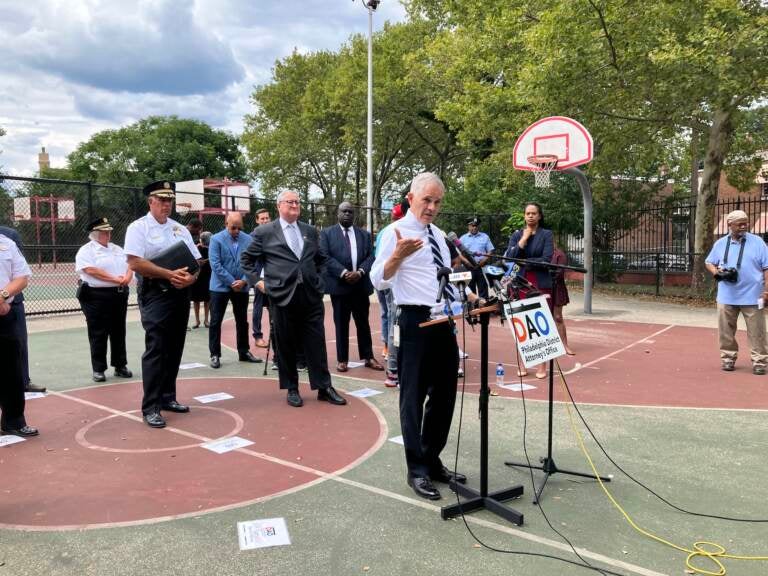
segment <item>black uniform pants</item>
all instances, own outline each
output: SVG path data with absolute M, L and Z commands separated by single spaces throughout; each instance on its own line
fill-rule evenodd
M 472 279 L 469 284 L 470 290 L 484 299 L 488 299 L 488 283 L 483 272 L 482 267 L 472 270 Z
M 26 424 L 24 413 L 25 403 L 23 373 L 22 364 L 23 360 L 22 349 L 22 343 L 18 335 L 17 323 L 19 314 L 22 307 L 11 304 L 9 314 L 0 317 L 0 369 L 2 373 L 0 380 L 0 428 L 4 430 L 23 428 Z
M 275 350 L 278 358 L 278 370 L 281 389 L 298 389 L 297 350 L 303 350 L 309 374 L 311 389 L 324 389 L 331 386 L 331 380 L 328 368 L 324 324 L 324 307 L 321 295 L 315 292 L 309 293 L 304 284 L 298 284 L 291 300 L 286 306 L 271 305 L 270 314 L 274 327 Z
M 176 379 L 183 352 L 190 309 L 190 298 L 188 289 L 178 290 L 170 288 L 164 291 L 154 287 L 139 292 L 139 302 L 142 324 L 145 331 L 145 351 L 142 357 L 142 371 L 144 394 L 142 405 L 143 414 L 159 411 L 163 405 L 176 399 Z
M 401 306 L 399 315 L 400 343 L 398 349 L 398 363 L 400 394 L 400 418 L 408 471 L 410 477 L 427 476 L 441 469 L 440 453 L 446 444 L 451 424 L 457 391 L 458 346 L 452 328 L 447 322 L 423 328 L 419 328 L 419 323 L 429 320 L 430 310 L 425 306 Z
M 249 299 L 248 291 L 235 292 L 231 290 L 227 292 L 210 291 L 210 315 L 209 338 L 209 349 L 211 356 L 221 356 L 221 327 L 228 302 L 231 301 L 236 325 L 236 333 L 237 349 L 240 355 L 249 352 L 249 341 L 247 311 Z
M 372 340 L 369 322 L 369 312 L 370 304 L 369 297 L 364 290 L 358 290 L 346 295 L 331 295 L 335 326 L 337 361 L 346 363 L 349 359 L 349 331 L 350 317 L 354 318 L 357 334 L 359 358 L 365 360 L 373 358 Z
M 109 341 L 111 352 L 111 360 L 110 365 L 117 368 L 125 367 L 127 363 L 126 346 L 126 319 L 129 291 L 126 287 L 121 292 L 116 288 L 97 288 L 84 285 L 80 289 L 79 301 L 86 320 L 90 347 L 92 370 L 96 372 L 104 372 L 107 368 L 107 346 Z

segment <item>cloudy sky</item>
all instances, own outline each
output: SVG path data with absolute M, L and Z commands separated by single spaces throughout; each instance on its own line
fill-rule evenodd
M 357 0 L 0 0 L 0 124 L 8 133 L 0 139 L 0 166 L 11 175 L 34 175 L 37 170 L 37 154 L 44 145 L 54 167 L 64 167 L 67 154 L 97 131 L 120 127 L 147 116 L 171 114 L 198 119 L 239 134 L 244 114 L 250 111 L 249 96 L 254 86 L 268 82 L 274 62 L 296 50 L 336 49 L 353 33 L 367 34 L 367 9 Z M 383 0 L 373 20 L 377 30 L 385 20 L 396 21 L 406 17 L 398 0 Z

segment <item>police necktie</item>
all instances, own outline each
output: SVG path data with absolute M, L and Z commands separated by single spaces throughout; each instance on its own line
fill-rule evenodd
M 296 256 L 297 258 L 301 258 L 301 253 L 299 245 L 298 233 L 294 224 L 290 224 L 285 228 L 288 232 L 287 239 L 289 246 Z
M 427 225 L 427 230 L 434 263 L 439 270 L 445 266 L 441 253 L 440 247 L 431 229 L 431 225 Z M 443 289 L 443 296 L 449 303 L 455 301 L 456 298 L 453 292 L 453 288 L 448 282 Z

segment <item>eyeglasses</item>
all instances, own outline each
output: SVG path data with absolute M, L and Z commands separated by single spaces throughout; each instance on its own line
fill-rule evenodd
M 298 200 L 284 200 L 280 202 L 293 206 L 298 206 L 300 205 L 300 201 Z

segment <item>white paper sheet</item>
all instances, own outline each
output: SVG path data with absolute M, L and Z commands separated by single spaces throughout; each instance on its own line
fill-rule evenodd
M 404 445 L 404 440 L 402 435 L 394 437 L 390 438 L 389 437 L 389 441 L 397 444 Z
M 0 447 L 1 447 L 25 441 L 25 439 L 21 437 L 13 435 L 5 435 L 0 437 Z
M 384 393 L 378 390 L 367 388 L 362 388 L 364 389 L 359 389 L 348 393 L 348 395 L 363 398 L 377 395 Z
M 197 362 L 192 362 L 194 363 L 189 363 L 181 364 L 179 367 L 180 370 L 186 370 L 203 367 L 206 367 L 206 364 L 199 363 Z
M 234 436 L 202 444 L 201 447 L 207 449 L 216 453 L 221 454 L 254 444 L 254 442 L 240 437 Z
M 291 543 L 286 524 L 284 518 L 267 519 L 242 522 L 238 522 L 237 527 L 240 550 L 248 550 L 273 546 L 290 545 Z
M 41 392 L 25 392 L 25 400 L 29 400 L 33 399 L 42 398 L 46 397 L 46 394 Z
M 219 392 L 221 393 L 215 393 L 199 396 L 194 397 L 194 399 L 201 403 L 205 404 L 228 399 L 232 399 L 235 397 L 227 393 Z

